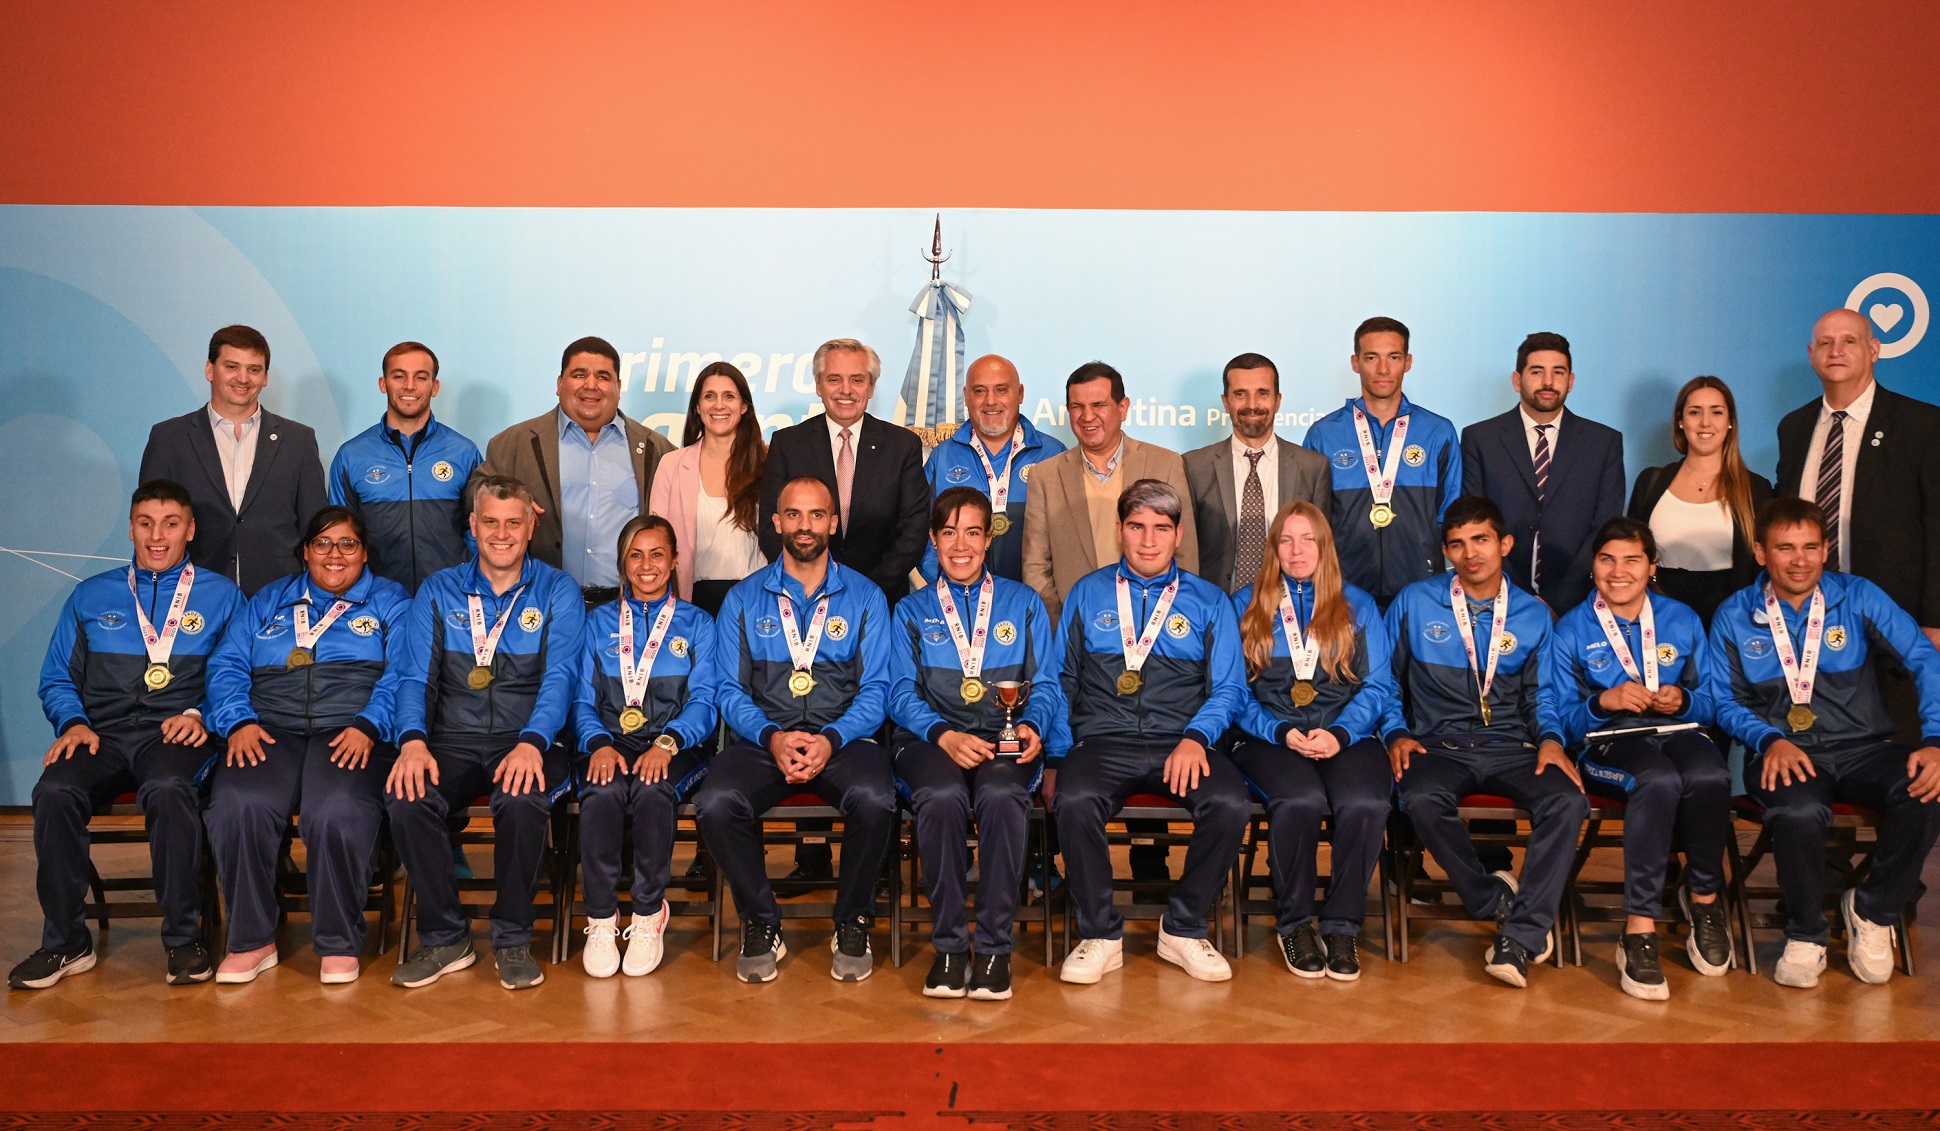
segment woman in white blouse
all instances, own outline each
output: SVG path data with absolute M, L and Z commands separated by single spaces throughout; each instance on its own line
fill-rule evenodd
M 1649 525 L 1661 551 L 1655 580 L 1663 593 L 1694 608 L 1707 626 L 1723 598 L 1754 581 L 1759 570 L 1750 549 L 1755 511 L 1774 494 L 1770 481 L 1746 469 L 1740 450 L 1735 400 L 1723 380 L 1709 375 L 1692 378 L 1678 393 L 1672 417 L 1672 443 L 1684 458 L 1668 466 L 1648 468 L 1637 477 L 1627 514 Z
M 652 485 L 649 512 L 666 518 L 674 527 L 683 552 L 676 563 L 679 596 L 716 615 L 729 588 L 766 564 L 754 532 L 766 448 L 745 376 L 728 362 L 714 362 L 700 371 L 692 391 L 683 433 L 683 447 L 662 463 Z

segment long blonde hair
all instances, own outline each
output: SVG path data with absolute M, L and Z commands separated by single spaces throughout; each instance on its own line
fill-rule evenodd
M 1729 425 L 1721 452 L 1722 467 L 1719 477 L 1719 496 L 1728 509 L 1739 537 L 1748 544 L 1754 540 L 1754 517 L 1750 475 L 1742 457 L 1739 442 L 1738 414 L 1732 392 L 1722 379 L 1711 375 L 1699 375 L 1687 382 L 1679 392 L 1674 405 L 1671 425 L 1673 446 L 1680 455 L 1688 455 L 1688 444 L 1681 427 L 1682 416 L 1691 395 L 1702 389 L 1714 389 L 1720 393 L 1727 411 Z
M 1352 612 L 1344 596 L 1340 568 L 1330 524 L 1321 510 L 1309 502 L 1297 501 L 1281 507 L 1270 526 L 1265 550 L 1251 601 L 1241 618 L 1241 637 L 1249 679 L 1256 678 L 1270 660 L 1278 627 L 1278 607 L 1282 584 L 1277 547 L 1287 522 L 1296 515 L 1308 519 L 1315 536 L 1320 561 L 1312 581 L 1314 588 L 1314 610 L 1306 631 L 1319 641 L 1319 665 L 1337 682 L 1358 681 L 1351 668 L 1355 645 L 1355 629 Z

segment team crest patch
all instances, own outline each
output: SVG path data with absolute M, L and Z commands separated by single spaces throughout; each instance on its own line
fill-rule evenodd
M 1097 629 L 1109 631 L 1116 628 L 1118 624 L 1117 614 L 1109 609 L 1098 614 L 1092 622 Z
M 1659 645 L 1657 649 L 1657 660 L 1660 665 L 1670 665 L 1676 662 L 1680 654 L 1678 649 L 1672 644 L 1665 643 Z
M 826 623 L 826 634 L 832 640 L 841 640 L 846 638 L 849 630 L 849 624 L 846 619 L 840 616 L 831 616 Z
M 687 638 L 675 636 L 669 644 L 669 650 L 674 656 L 684 658 L 689 655 L 689 644 Z
M 945 479 L 953 484 L 961 484 L 967 481 L 969 474 L 967 468 L 960 466 L 952 466 L 945 474 Z
M 921 637 L 927 642 L 933 645 L 938 645 L 944 642 L 945 637 L 945 633 L 942 629 L 932 627 L 924 630 Z
M 355 618 L 350 624 L 351 631 L 357 635 L 364 637 L 370 636 L 377 632 L 382 626 L 375 616 L 365 615 Z
M 780 625 L 776 618 L 769 616 L 763 616 L 755 621 L 753 626 L 757 635 L 763 638 L 771 638 L 779 632 Z
M 1408 445 L 1403 451 L 1403 459 L 1411 468 L 1420 466 L 1425 462 L 1426 456 L 1425 449 L 1418 445 Z
M 1605 670 L 1612 664 L 1612 658 L 1607 650 L 1591 652 L 1586 658 L 1585 663 L 1590 670 L 1600 672 Z
M 1034 465 L 1027 465 L 1020 468 L 1018 474 L 1022 481 L 1028 483 Z
M 1331 461 L 1335 467 L 1344 470 L 1354 466 L 1356 461 L 1356 453 L 1343 449 L 1332 454 Z
M 1772 644 L 1768 639 L 1754 638 L 1744 642 L 1743 647 L 1745 654 L 1755 657 L 1762 657 L 1772 651 Z
M 1824 638 L 1826 647 L 1835 651 L 1844 649 L 1848 641 L 1848 633 L 1843 625 L 1835 625 L 1827 627 Z
M 468 614 L 462 610 L 454 610 L 447 614 L 446 620 L 451 627 L 462 630 L 470 628 Z
M 994 637 L 999 644 L 1007 646 L 1015 642 L 1016 636 L 1016 628 L 1013 622 L 1001 621 L 994 628 Z
M 454 468 L 449 462 L 441 460 L 434 464 L 432 471 L 434 478 L 442 482 L 450 481 L 454 474 Z
M 181 631 L 192 635 L 199 634 L 205 626 L 205 621 L 202 614 L 191 609 L 184 614 L 181 624 Z
M 1506 656 L 1514 653 L 1518 645 L 1518 640 L 1512 633 L 1505 630 L 1502 635 L 1498 654 Z
M 1423 635 L 1425 639 L 1432 643 L 1442 643 L 1449 639 L 1453 633 L 1452 628 L 1447 623 L 1438 621 L 1431 621 L 1424 626 Z
M 529 633 L 538 631 L 544 622 L 544 615 L 536 607 L 528 607 L 520 614 L 519 622 L 521 629 Z
M 1168 619 L 1166 627 L 1168 634 L 1175 638 L 1183 638 L 1191 631 L 1190 621 L 1182 614 L 1175 613 Z
M 128 623 L 127 618 L 116 612 L 109 611 L 98 615 L 97 624 L 104 629 L 113 630 L 122 628 Z
M 371 466 L 365 473 L 363 477 L 367 483 L 376 484 L 385 482 L 390 477 L 387 469 L 381 465 Z
M 257 634 L 260 639 L 273 639 L 280 636 L 289 630 L 288 626 L 280 618 L 268 622 Z

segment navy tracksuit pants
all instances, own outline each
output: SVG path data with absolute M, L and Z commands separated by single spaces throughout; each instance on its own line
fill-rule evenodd
M 896 777 L 908 793 L 915 816 L 917 844 L 932 911 L 931 942 L 938 953 L 964 954 L 972 950 L 966 908 L 969 858 L 968 839 L 974 818 L 979 870 L 976 915 L 975 953 L 1007 954 L 1012 952 L 1012 930 L 1021 894 L 1031 798 L 1043 761 L 1021 764 L 1014 758 L 997 757 L 966 771 L 934 744 L 914 739 L 898 749 L 894 765 Z
M 584 901 L 589 919 L 610 918 L 618 914 L 618 889 L 622 874 L 622 850 L 631 817 L 633 860 L 630 894 L 633 914 L 651 916 L 658 913 L 669 879 L 679 804 L 706 773 L 706 756 L 700 748 L 692 747 L 675 754 L 662 781 L 649 784 L 633 773 L 617 772 L 612 781 L 599 785 L 586 780 L 583 762 L 576 774 L 580 803 L 580 851 Z
M 1319 835 L 1324 817 L 1332 817 L 1331 873 L 1326 900 L 1319 910 L 1318 930 L 1323 934 L 1358 936 L 1364 919 L 1367 887 L 1379 860 L 1392 799 L 1393 779 L 1386 750 L 1378 739 L 1370 738 L 1341 750 L 1331 758 L 1313 760 L 1286 747 L 1253 740 L 1241 742 L 1230 757 L 1261 797 L 1267 811 L 1270 873 L 1278 904 L 1277 931 L 1284 936 L 1316 918 L 1315 894 Z
M 1587 790 L 1624 801 L 1625 914 L 1660 919 L 1665 899 L 1664 882 L 1673 843 L 1680 843 L 1685 851 L 1687 884 L 1695 895 L 1722 891 L 1724 851 L 1731 833 L 1730 772 L 1724 756 L 1702 730 L 1657 736 L 1640 736 L 1592 745 L 1579 761 Z

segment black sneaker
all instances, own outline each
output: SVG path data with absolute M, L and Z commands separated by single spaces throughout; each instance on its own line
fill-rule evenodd
M 64 953 L 42 948 L 14 967 L 9 976 L 8 983 L 12 989 L 29 990 L 50 988 L 66 976 L 90 971 L 96 964 L 96 955 L 91 943 L 78 952 Z
M 1519 885 L 1515 875 L 1505 870 L 1498 870 L 1491 874 L 1506 891 L 1499 899 L 1493 912 L 1493 918 L 1498 927 L 1508 919 L 1513 911 L 1514 905 L 1519 893 Z
M 204 944 L 199 941 L 184 945 L 167 947 L 167 983 L 171 985 L 185 985 L 209 981 L 214 975 L 214 966 L 210 953 Z
M 762 983 L 774 980 L 778 973 L 778 961 L 787 955 L 779 924 L 748 919 L 743 921 L 743 943 L 737 962 L 737 977 L 741 982 Z
M 970 955 L 965 953 L 937 953 L 923 987 L 923 996 L 937 998 L 962 998 L 966 996 L 970 971 Z
M 1658 935 L 1653 932 L 1624 933 L 1616 953 L 1616 963 L 1620 978 L 1620 986 L 1624 993 L 1643 1000 L 1661 1001 L 1669 999 L 1668 985 L 1662 973 L 1658 952 Z
M 1283 957 L 1290 971 L 1298 977 L 1309 979 L 1318 979 L 1326 977 L 1327 957 L 1313 924 L 1308 923 L 1296 928 L 1292 933 L 1279 935 L 1279 939 Z
M 1009 999 L 1012 995 L 1010 965 L 1010 953 L 998 954 L 982 954 L 973 956 L 968 995 L 971 999 L 992 1001 Z
M 1498 935 L 1488 957 L 1485 961 L 1485 972 L 1517 988 L 1526 988 L 1530 953 L 1521 943 L 1505 935 Z
M 1692 899 L 1688 887 L 1679 887 L 1680 905 L 1690 925 L 1685 947 L 1695 969 L 1705 976 L 1723 976 L 1735 961 L 1723 896 L 1709 903 L 1699 903 Z
M 1361 970 L 1358 957 L 1356 936 L 1342 933 L 1332 933 L 1321 936 L 1327 951 L 1326 976 L 1331 979 L 1345 981 L 1359 980 Z
M 858 982 L 867 979 L 873 971 L 873 952 L 870 944 L 871 920 L 867 914 L 859 914 L 847 920 L 838 920 L 831 943 L 833 953 L 831 976 L 836 980 L 844 982 Z

